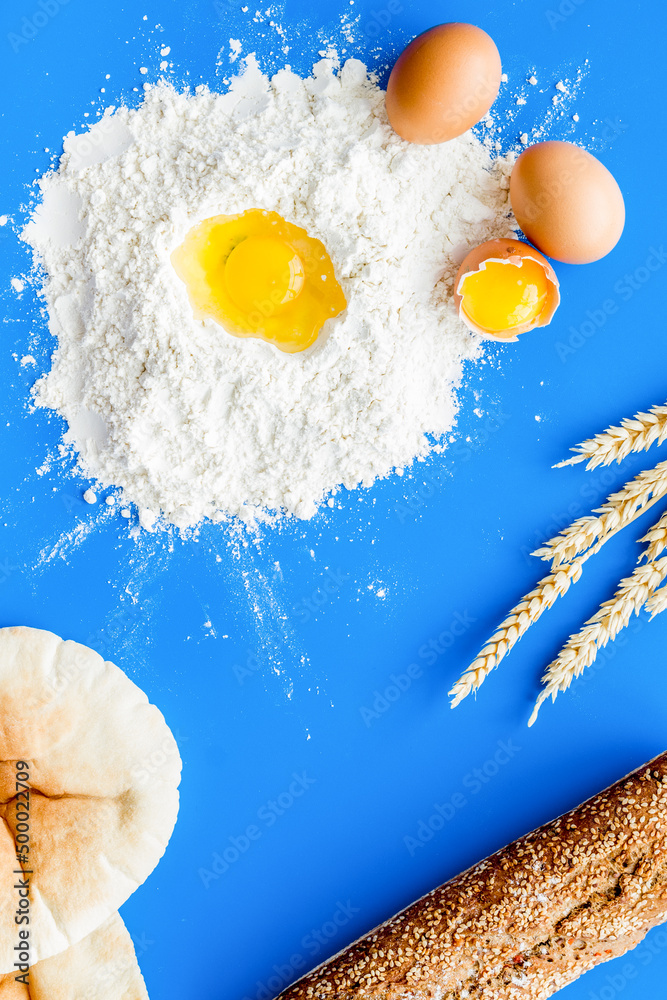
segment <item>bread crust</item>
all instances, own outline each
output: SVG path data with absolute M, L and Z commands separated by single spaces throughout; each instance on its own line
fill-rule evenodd
M 632 950 L 651 928 L 667 920 L 667 752 L 568 813 L 525 836 L 431 892 L 284 991 L 277 1000 L 544 1000 L 594 966 Z
M 119 914 L 115 913 L 86 938 L 60 954 L 32 965 L 27 976 L 28 983 L 16 981 L 18 970 L 0 977 L 0 1000 L 149 1000 L 145 985 L 137 960 L 133 942 Z
M 181 762 L 177 744 L 161 713 L 120 669 L 89 648 L 42 630 L 18 627 L 0 630 L 0 973 L 12 973 L 15 964 L 17 890 L 15 886 L 17 866 L 29 875 L 30 961 L 35 964 L 59 954 L 87 937 L 120 907 L 157 865 L 172 834 L 178 811 Z M 28 852 L 17 855 L 17 834 L 27 837 Z M 28 771 L 21 783 L 16 777 Z

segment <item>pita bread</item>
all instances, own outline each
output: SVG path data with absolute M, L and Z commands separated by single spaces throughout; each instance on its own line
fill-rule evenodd
M 13 919 L 18 900 L 15 887 L 16 761 L 29 763 L 30 807 L 30 890 L 31 963 L 41 962 L 75 945 L 108 919 L 148 876 L 163 854 L 176 821 L 181 763 L 177 745 L 161 713 L 120 669 L 86 647 L 43 631 L 27 628 L 0 629 L 0 815 L 0 915 L 0 973 L 12 972 L 17 929 Z
M 0 977 L 0 1000 L 148 1000 L 148 994 L 138 964 L 131 938 L 120 916 L 116 913 L 90 935 L 77 944 L 56 956 L 33 965 L 28 974 L 29 985 L 15 982 L 16 972 Z

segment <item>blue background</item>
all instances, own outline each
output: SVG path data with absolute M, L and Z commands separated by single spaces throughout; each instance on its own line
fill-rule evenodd
M 68 0 L 19 48 L 9 40 L 41 9 L 38 0 L 6 0 L 0 14 L 2 120 L 0 213 L 11 217 L 0 233 L 2 315 L 0 350 L 0 623 L 40 626 L 89 644 L 121 665 L 163 711 L 178 738 L 184 762 L 181 815 L 165 859 L 123 909 L 152 996 L 261 1000 L 424 892 L 509 841 L 570 807 L 667 747 L 667 620 L 640 618 L 583 679 L 525 728 L 542 671 L 564 641 L 610 594 L 638 556 L 636 540 L 655 518 L 650 513 L 587 564 L 582 581 L 534 627 L 478 694 L 451 713 L 446 692 L 510 606 L 534 585 L 545 567 L 527 553 L 573 513 L 587 512 L 635 472 L 659 459 L 657 450 L 602 473 L 550 468 L 572 445 L 614 421 L 665 399 L 665 267 L 628 297 L 617 291 L 665 238 L 664 54 L 667 8 L 660 2 L 460 0 L 456 3 L 405 2 L 389 17 L 381 0 L 357 0 L 353 6 L 291 0 L 273 9 L 292 46 L 288 60 L 300 72 L 310 68 L 326 35 L 337 39 L 342 10 L 358 15 L 357 42 L 346 48 L 383 71 L 411 36 L 439 21 L 464 20 L 482 25 L 497 40 L 512 87 L 535 70 L 540 81 L 509 139 L 548 110 L 555 81 L 589 59 L 576 130 L 568 117 L 554 127 L 552 137 L 581 137 L 614 172 L 627 198 L 628 224 L 621 244 L 606 260 L 583 268 L 558 266 L 564 301 L 553 325 L 510 346 L 489 348 L 493 363 L 468 372 L 456 443 L 413 473 L 340 498 L 312 522 L 292 524 L 234 545 L 227 528 L 208 526 L 192 541 L 162 534 L 131 540 L 126 521 L 81 502 L 85 482 L 59 468 L 36 474 L 63 431 L 60 419 L 29 410 L 29 392 L 36 370 L 16 360 L 31 352 L 45 372 L 52 348 L 37 299 L 29 288 L 18 298 L 8 280 L 29 268 L 29 256 L 13 235 L 24 219 L 32 181 L 49 166 L 64 134 L 109 103 L 137 102 L 143 81 L 157 79 L 160 45 L 171 45 L 172 77 L 222 87 L 216 55 L 235 36 L 270 69 L 284 62 L 277 35 L 234 3 L 152 0 L 139 4 Z M 569 989 L 570 998 L 663 995 L 667 966 L 667 934 L 652 932 L 651 947 L 592 972 Z M 199 873 L 251 825 L 260 833 L 206 889 Z M 414 661 L 424 674 L 367 724 L 361 714 Z M 421 848 L 408 848 L 421 823 L 454 800 L 451 819 Z M 418 651 L 461 618 L 467 625 L 431 666 Z M 610 297 L 619 307 L 590 339 L 576 334 L 583 322 Z M 269 801 L 288 803 L 293 774 L 305 775 L 309 788 L 278 815 Z M 494 764 L 500 740 L 512 751 Z

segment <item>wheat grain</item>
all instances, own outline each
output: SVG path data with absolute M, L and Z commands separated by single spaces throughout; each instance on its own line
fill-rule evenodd
M 648 543 L 646 550 L 640 558 L 650 560 L 645 564 L 637 567 L 632 574 L 622 579 L 613 597 L 602 604 L 599 610 L 585 624 L 579 632 L 571 636 L 556 658 L 548 667 L 542 679 L 545 686 L 538 699 L 529 721 L 529 726 L 533 725 L 543 702 L 550 696 L 554 702 L 558 693 L 566 690 L 574 679 L 593 663 L 599 650 L 616 637 L 621 630 L 627 626 L 633 614 L 638 614 L 645 603 L 650 601 L 667 576 L 667 558 L 657 558 L 667 545 L 667 514 L 663 514 L 661 518 L 642 540 Z
M 619 463 L 630 453 L 646 450 L 655 443 L 660 444 L 667 438 L 667 405 L 656 405 L 647 412 L 641 412 L 632 417 L 622 420 L 619 426 L 611 426 L 591 439 L 587 440 L 571 449 L 576 455 L 557 464 L 555 468 L 570 466 L 585 461 L 588 470 L 615 462 Z
M 538 549 L 532 554 L 542 559 L 551 561 L 553 571 L 563 564 L 569 563 L 597 542 L 596 551 L 615 534 L 663 497 L 667 492 L 667 462 L 661 462 L 653 469 L 643 471 L 616 493 L 610 495 L 605 503 L 596 510 L 597 517 L 591 515 L 580 518 Z
M 520 603 L 513 608 L 470 666 L 461 676 L 449 693 L 452 698 L 451 708 L 454 708 L 471 693 L 477 691 L 488 675 L 502 660 L 523 635 L 529 626 L 539 619 L 543 612 L 552 606 L 558 597 L 562 596 L 581 576 L 583 562 L 587 556 L 561 568 L 542 579 L 530 593 L 524 597 Z
M 656 560 L 667 547 L 667 510 L 639 541 L 641 543 L 647 543 L 646 549 L 640 556 L 638 561 L 646 560 L 648 563 Z
M 655 560 L 658 556 L 667 546 L 667 512 L 665 512 L 655 526 L 649 530 L 642 541 L 648 541 L 649 545 L 641 558 L 645 558 L 649 561 Z M 654 592 L 645 603 L 644 608 L 650 615 L 650 620 L 667 609 L 667 587 L 661 587 Z
M 657 615 L 667 610 L 667 587 L 663 586 L 654 593 L 647 601 L 644 607 L 646 611 L 650 614 L 650 621 Z
M 667 510 L 655 525 L 647 533 L 642 540 L 649 543 L 640 560 L 646 558 L 649 562 L 655 560 L 667 546 Z M 650 620 L 667 609 L 667 588 L 661 587 L 652 594 L 645 603 L 644 608 L 650 615 Z

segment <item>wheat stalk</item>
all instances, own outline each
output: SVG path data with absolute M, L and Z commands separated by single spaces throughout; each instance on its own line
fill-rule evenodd
M 667 546 L 667 514 L 666 512 L 641 540 L 648 543 L 645 551 L 639 558 L 648 560 L 645 564 L 637 567 L 632 574 L 622 579 L 613 597 L 602 604 L 599 610 L 585 624 L 579 632 L 571 636 L 542 678 L 545 686 L 538 699 L 529 721 L 529 726 L 533 725 L 543 702 L 550 697 L 554 702 L 558 693 L 566 690 L 574 679 L 593 663 L 599 650 L 616 637 L 621 630 L 627 626 L 633 614 L 639 614 L 643 605 L 650 601 L 667 576 L 667 558 L 657 559 Z
M 619 463 L 630 453 L 646 450 L 655 443 L 660 444 L 667 438 L 667 405 L 656 405 L 647 412 L 641 412 L 632 417 L 622 420 L 619 426 L 611 426 L 591 439 L 587 440 L 571 449 L 576 455 L 557 464 L 554 468 L 559 468 L 585 462 L 588 470 L 601 466 L 606 466 L 615 462 Z
M 667 491 L 667 462 L 661 462 L 653 469 L 643 471 L 616 493 L 610 495 L 604 504 L 594 512 L 600 516 L 586 516 L 578 519 L 572 524 L 535 551 L 533 555 L 552 562 L 552 571 L 562 564 L 570 563 L 597 541 L 600 546 L 664 496 Z
M 543 578 L 530 593 L 523 598 L 521 602 L 512 609 L 477 657 L 448 693 L 452 696 L 451 708 L 455 708 L 470 694 L 477 691 L 488 675 L 501 661 L 519 640 L 530 626 L 568 590 L 571 584 L 579 581 L 585 556 Z

